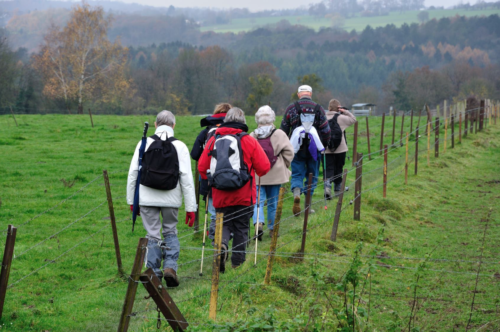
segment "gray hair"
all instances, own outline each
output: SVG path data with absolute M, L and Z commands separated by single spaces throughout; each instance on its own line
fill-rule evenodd
M 274 124 L 275 120 L 275 113 L 270 106 L 265 105 L 259 108 L 255 115 L 255 120 L 258 126 L 259 125 L 266 126 L 266 125 L 270 125 Z
M 175 125 L 175 117 L 173 113 L 169 111 L 165 110 L 163 110 L 157 115 L 156 120 L 156 124 L 158 127 L 162 125 L 166 125 L 172 127 Z
M 239 108 L 235 107 L 232 107 L 227 113 L 225 117 L 224 122 L 239 122 L 245 124 L 246 124 L 246 120 L 245 116 L 244 111 Z

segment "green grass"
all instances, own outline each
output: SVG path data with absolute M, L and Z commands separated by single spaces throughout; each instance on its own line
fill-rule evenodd
M 407 326 L 412 305 L 416 269 L 428 253 L 431 259 L 420 273 L 416 327 L 430 331 L 464 330 L 468 320 L 481 250 L 483 257 L 471 325 L 476 330 L 488 323 L 483 330 L 494 331 L 499 329 L 500 268 L 499 263 L 500 215 L 498 211 L 500 188 L 498 169 L 500 150 L 499 128 L 492 125 L 483 132 L 466 138 L 452 150 L 448 139 L 447 151 L 436 158 L 431 153 L 430 168 L 426 164 L 426 139 L 422 133 L 418 176 L 414 176 L 411 162 L 408 186 L 403 182 L 404 147 L 389 152 L 388 198 L 382 199 L 382 158 L 377 154 L 373 161 L 364 158 L 361 221 L 353 221 L 353 171 L 347 179 L 352 189 L 345 195 L 337 243 L 329 240 L 336 201 L 330 201 L 325 212 L 320 188 L 313 196 L 315 214 L 310 216 L 305 259 L 301 262 L 289 257 L 299 250 L 303 219 L 291 216 L 290 198 L 285 201 L 276 260 L 271 286 L 262 286 L 270 241 L 267 235 L 259 245 L 258 265 L 253 267 L 253 255 L 248 255 L 244 265 L 221 276 L 217 318 L 218 323 L 255 324 L 255 331 L 269 321 L 276 326 L 287 323 L 290 331 L 299 329 L 331 331 L 339 322 L 332 312 L 342 308 L 342 294 L 336 286 L 351 265 L 354 248 L 362 241 L 359 293 L 371 263 L 371 292 L 366 284 L 360 307 L 367 310 L 370 302 L 370 318 L 365 330 L 398 331 Z M 91 128 L 87 116 L 53 115 L 20 115 L 16 126 L 10 116 L 0 116 L 1 181 L 0 230 L 6 230 L 9 223 L 19 226 L 9 284 L 20 281 L 8 290 L 0 331 L 109 331 L 117 328 L 127 284 L 117 273 L 113 242 L 108 215 L 102 170 L 107 169 L 110 173 L 122 257 L 125 270 L 130 272 L 139 237 L 145 234 L 139 222 L 132 234 L 129 210 L 124 199 L 128 166 L 145 121 L 154 122 L 152 116 L 94 116 L 95 128 Z M 181 240 L 180 287 L 169 291 L 187 320 L 200 331 L 210 330 L 208 315 L 212 252 L 206 251 L 203 279 L 198 276 L 200 254 L 200 242 L 183 223 L 184 214 L 181 210 L 178 228 Z M 130 331 L 156 331 L 156 307 L 139 284 L 134 311 L 140 312 L 131 321 Z M 199 117 L 177 117 L 176 136 L 191 147 L 199 128 Z M 376 151 L 380 143 L 380 118 L 370 118 L 371 149 Z M 357 151 L 367 153 L 364 119 L 359 119 L 360 138 Z M 384 144 L 391 144 L 392 122 L 387 118 Z M 72 198 L 37 218 L 26 222 L 74 193 Z M 105 203 L 86 217 L 63 229 L 101 203 Z M 71 188 L 65 187 L 61 179 L 76 182 Z M 76 192 L 96 177 L 100 177 L 81 192 Z M 25 278 L 20 279 L 46 264 L 45 268 Z M 247 117 L 251 129 L 255 128 L 253 117 Z M 398 117 L 396 135 L 398 140 L 401 119 Z M 1 233 L 0 246 L 4 246 L 6 236 Z M 409 131 L 409 120 L 407 116 L 404 131 Z M 485 221 L 491 207 L 492 211 L 489 221 Z M 46 241 L 24 253 L 42 240 Z M 410 157 L 414 150 L 410 143 Z M 483 247 L 483 234 L 487 228 Z
M 213 31 L 221 33 L 230 32 L 236 33 L 244 31 L 249 31 L 267 25 L 274 25 L 282 20 L 286 20 L 293 25 L 304 25 L 317 31 L 322 28 L 331 26 L 331 21 L 326 18 L 320 18 L 312 16 L 284 16 L 282 17 L 273 17 L 251 18 L 232 19 L 229 24 L 209 25 L 201 27 L 201 31 Z M 401 13 L 397 12 L 391 12 L 388 16 L 365 17 L 357 16 L 345 19 L 345 24 L 341 27 L 347 31 L 355 30 L 359 32 L 366 28 L 369 24 L 373 28 L 385 26 L 389 24 L 394 24 L 397 28 L 404 24 L 419 23 L 417 15 L 420 11 L 406 11 Z M 487 16 L 495 14 L 500 14 L 500 10 L 491 9 L 485 10 L 457 10 L 446 9 L 442 10 L 429 10 L 429 19 L 439 19 L 445 17 L 452 17 L 457 15 L 470 17 L 471 16 Z

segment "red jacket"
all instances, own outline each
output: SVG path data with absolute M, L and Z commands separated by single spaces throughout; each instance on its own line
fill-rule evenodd
M 241 138 L 241 145 L 245 163 L 251 171 L 251 179 L 240 189 L 228 191 L 212 188 L 213 207 L 218 208 L 239 205 L 248 206 L 253 205 L 256 201 L 256 194 L 255 171 L 258 176 L 264 176 L 270 169 L 270 164 L 269 159 L 256 139 L 248 135 Z M 237 134 L 242 132 L 242 130 L 229 127 L 221 127 L 216 130 L 215 136 L 208 141 L 202 154 L 198 162 L 198 169 L 200 174 L 203 179 L 207 179 L 207 170 L 210 169 L 211 156 L 207 155 L 213 150 L 213 143 L 216 135 Z

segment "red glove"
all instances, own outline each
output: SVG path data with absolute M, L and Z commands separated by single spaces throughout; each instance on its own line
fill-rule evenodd
M 130 209 L 133 214 L 133 205 L 130 205 Z M 137 215 L 140 216 L 140 207 L 138 207 L 138 211 Z
M 195 212 L 186 212 L 186 219 L 185 224 L 186 224 L 190 227 L 192 227 L 194 223 L 195 216 Z

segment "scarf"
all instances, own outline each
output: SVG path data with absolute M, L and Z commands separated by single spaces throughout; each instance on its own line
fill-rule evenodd
M 274 129 L 275 129 L 275 126 L 273 125 L 269 125 L 267 126 L 261 126 L 256 129 L 255 129 L 254 133 L 255 133 L 258 139 L 263 139 L 269 137 Z

